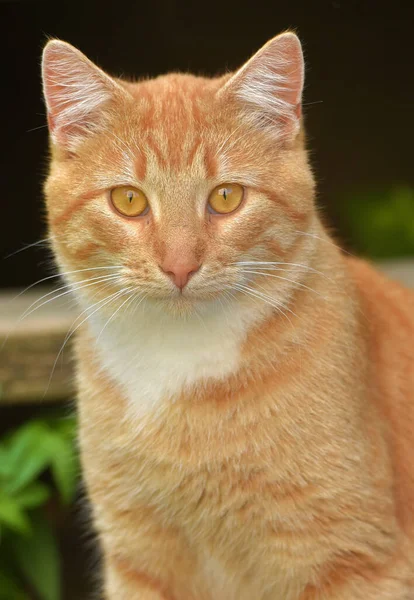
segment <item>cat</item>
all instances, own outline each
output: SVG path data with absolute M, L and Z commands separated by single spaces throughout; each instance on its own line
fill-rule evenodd
M 212 78 L 175 73 L 133 83 L 109 76 L 71 45 L 51 39 L 44 49 L 42 69 L 51 145 L 50 171 L 45 186 L 48 221 L 56 261 L 83 311 L 74 324 L 82 466 L 103 554 L 103 595 L 108 600 L 410 600 L 414 599 L 414 293 L 380 275 L 368 263 L 345 255 L 332 240 L 314 205 L 315 183 L 308 162 L 301 105 L 305 66 L 298 36 L 288 31 L 272 39 L 236 72 Z

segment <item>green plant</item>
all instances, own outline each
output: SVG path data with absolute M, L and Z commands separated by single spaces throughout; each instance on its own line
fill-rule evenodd
M 75 442 L 76 421 L 73 417 L 54 417 L 31 420 L 0 439 L 0 600 L 60 600 L 60 556 L 50 516 L 54 504 L 69 505 L 75 494 L 78 470 Z
M 372 258 L 390 258 L 406 256 L 414 256 L 414 189 L 407 186 L 395 186 L 387 190 L 362 190 L 350 193 L 345 196 L 338 208 L 342 216 L 348 231 L 351 244 L 357 252 Z

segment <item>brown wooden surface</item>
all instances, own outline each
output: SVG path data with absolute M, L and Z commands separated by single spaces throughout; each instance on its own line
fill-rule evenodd
M 0 294 L 0 404 L 54 401 L 72 396 L 73 390 L 73 379 L 70 358 L 70 343 L 61 354 L 53 370 L 54 365 L 67 333 L 78 314 L 71 299 L 67 296 L 45 303 L 56 294 L 47 295 L 41 302 L 40 299 L 52 289 L 43 286 L 39 286 L 20 295 L 18 290 L 10 290 Z M 24 312 L 37 308 L 23 318 Z
M 60 292 L 54 293 L 39 300 L 53 289 L 42 286 L 37 286 L 18 296 L 20 290 L 10 290 L 0 294 L 0 404 L 40 402 L 54 401 L 65 398 L 70 398 L 73 394 L 73 369 L 70 357 L 70 341 L 57 360 L 65 338 L 80 311 L 75 308 L 73 299 L 66 295 L 50 302 L 46 302 Z M 383 262 L 377 266 L 389 276 L 414 288 L 414 259 Z M 22 319 L 24 312 L 34 309 L 39 307 Z

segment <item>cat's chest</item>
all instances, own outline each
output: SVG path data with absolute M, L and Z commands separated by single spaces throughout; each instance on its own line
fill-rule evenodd
M 90 324 L 95 340 L 96 353 L 105 371 L 123 390 L 137 414 L 145 414 L 158 407 L 162 402 L 173 401 L 182 391 L 208 379 L 221 380 L 237 371 L 241 362 L 241 349 L 249 329 L 257 317 L 239 308 L 235 310 L 231 316 L 225 312 L 209 314 L 202 316 L 194 315 L 190 318 L 181 320 L 144 312 L 129 321 L 114 321 L 107 324 L 99 318 L 91 319 Z

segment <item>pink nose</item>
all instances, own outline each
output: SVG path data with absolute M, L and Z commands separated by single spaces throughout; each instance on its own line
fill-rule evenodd
M 178 262 L 170 260 L 167 257 L 160 265 L 161 269 L 170 277 L 173 282 L 178 288 L 183 289 L 188 282 L 190 278 L 201 266 L 195 262 L 191 260 L 182 262 Z

